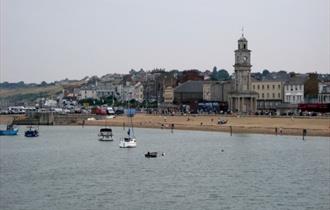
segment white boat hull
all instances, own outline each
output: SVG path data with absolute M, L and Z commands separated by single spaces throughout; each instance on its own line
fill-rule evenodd
M 99 141 L 113 141 L 113 138 L 110 136 L 100 136 L 99 139 Z
M 98 135 L 100 141 L 113 141 L 113 137 L 112 132 L 107 131 L 102 131 L 104 132 L 100 132 Z
M 121 140 L 120 139 L 119 147 L 122 148 L 135 148 L 136 146 L 136 139 L 132 138 L 132 139 L 129 140 L 131 141 Z

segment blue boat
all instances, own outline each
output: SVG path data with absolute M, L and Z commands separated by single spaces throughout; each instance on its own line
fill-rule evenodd
M 18 128 L 14 128 L 12 124 L 9 125 L 8 124 L 6 130 L 0 130 L 0 136 L 4 135 L 9 136 L 17 135 L 18 131 Z
M 38 137 L 39 135 L 39 131 L 35 128 L 31 126 L 30 128 L 29 126 L 29 129 L 25 131 L 25 137 Z

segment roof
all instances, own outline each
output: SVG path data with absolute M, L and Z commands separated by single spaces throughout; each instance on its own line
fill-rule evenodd
M 242 34 L 242 38 L 241 36 L 238 41 L 241 42 L 247 42 L 247 40 Z
M 308 76 L 304 75 L 297 75 L 295 76 L 290 78 L 285 84 L 288 85 L 300 85 L 304 84 L 304 83 L 308 78 Z
M 193 93 L 199 92 L 202 93 L 203 91 L 203 85 L 204 81 L 192 81 L 190 80 L 188 81 L 184 83 L 183 83 L 177 87 L 175 88 L 174 92 L 178 92 Z

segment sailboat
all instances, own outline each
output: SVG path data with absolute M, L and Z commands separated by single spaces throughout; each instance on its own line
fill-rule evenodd
M 135 109 L 127 109 L 127 115 L 130 119 L 130 127 L 127 132 L 127 136 L 120 140 L 119 147 L 122 148 L 135 148 L 136 146 L 136 139 L 134 135 L 134 133 L 132 119 L 135 113 Z

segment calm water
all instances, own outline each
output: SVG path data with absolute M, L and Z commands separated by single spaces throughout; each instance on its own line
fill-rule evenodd
M 134 129 L 139 143 L 136 149 L 119 149 L 118 140 L 124 133 L 122 128 L 114 128 L 115 142 L 97 142 L 97 134 L 99 127 L 40 127 L 41 137 L 28 139 L 22 135 L 23 126 L 18 137 L 1 137 L 0 142 L 0 210 L 29 209 L 33 210 L 44 209 L 115 209 L 148 209 L 152 210 L 161 209 L 275 209 L 330 209 L 330 142 L 327 138 L 309 137 L 303 142 L 300 137 L 257 135 L 230 135 L 226 133 L 187 131 L 175 131 L 172 135 L 169 130 L 147 129 Z M 148 151 L 166 152 L 166 156 L 155 159 L 146 159 L 143 154 Z

